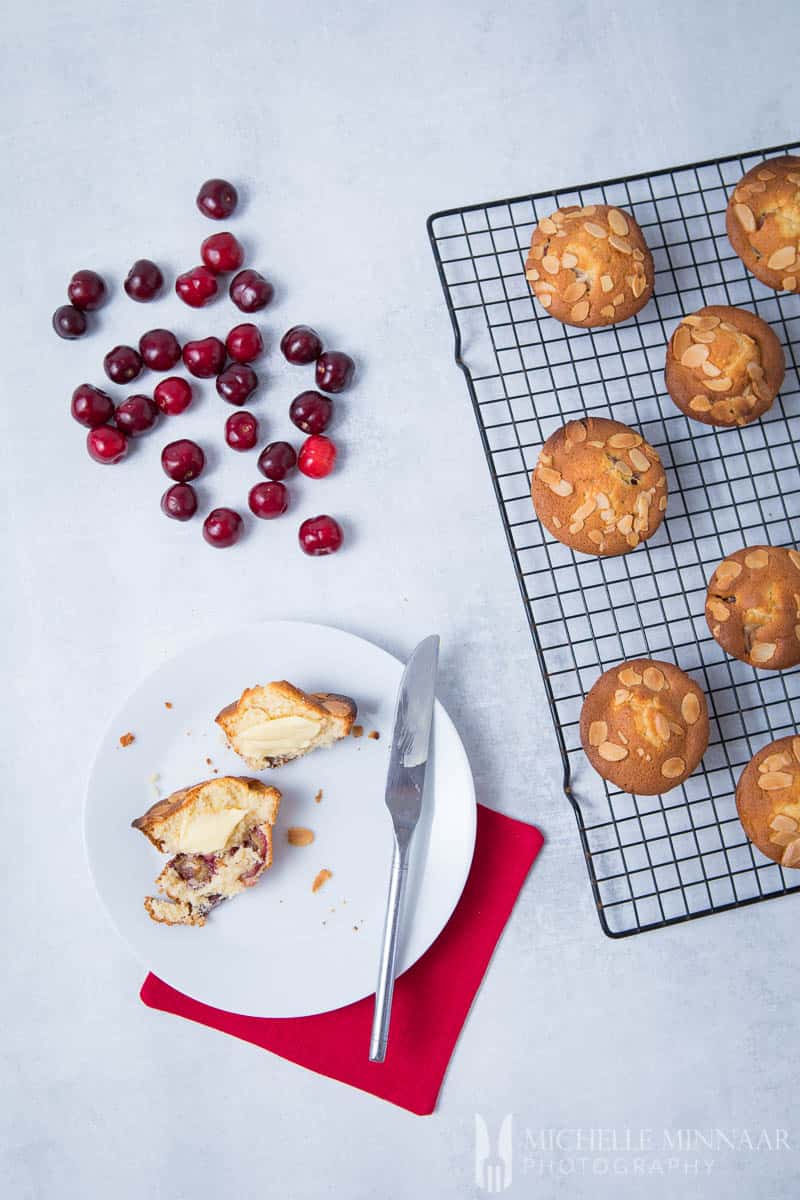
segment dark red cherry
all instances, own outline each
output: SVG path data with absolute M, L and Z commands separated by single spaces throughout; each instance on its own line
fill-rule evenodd
M 315 370 L 317 387 L 325 391 L 333 393 L 339 393 L 347 387 L 352 379 L 355 367 L 353 360 L 346 353 L 335 351 L 326 351 L 318 358 Z
M 161 508 L 166 516 L 179 521 L 188 521 L 195 514 L 198 505 L 196 493 L 189 483 L 176 483 L 166 490 L 161 499 Z
M 218 289 L 217 279 L 214 273 L 204 266 L 197 266 L 177 277 L 175 285 L 176 292 L 187 305 L 197 308 L 205 306 L 216 296 Z
M 193 441 L 186 439 L 180 439 L 165 446 L 162 451 L 161 458 L 162 467 L 167 475 L 176 482 L 185 483 L 199 476 L 205 466 L 205 457 L 201 448 Z
M 309 437 L 302 446 L 298 457 L 298 468 L 302 473 L 311 478 L 322 478 L 330 474 L 334 467 L 337 453 L 335 445 L 331 440 L 323 436 L 315 435 Z
M 246 269 L 239 272 L 230 283 L 229 296 L 236 306 L 243 312 L 250 313 L 261 310 L 269 304 L 273 297 L 274 290 L 271 284 L 258 272 L 252 269 Z
M 306 365 L 319 357 L 323 350 L 322 342 L 318 334 L 310 327 L 299 325 L 289 329 L 284 335 L 280 344 L 281 351 L 286 359 L 294 365 Z
M 143 334 L 139 342 L 139 352 L 147 367 L 155 371 L 168 371 L 180 361 L 181 355 L 181 348 L 179 342 L 170 331 L 163 329 L 154 329 Z
M 210 378 L 220 374 L 224 367 L 226 358 L 226 352 L 224 344 L 217 337 L 209 337 L 200 340 L 187 342 L 183 349 L 183 361 L 188 371 L 197 378 Z
M 243 405 L 255 389 L 258 383 L 257 375 L 252 368 L 244 364 L 233 363 L 218 375 L 215 386 L 218 393 L 226 402 L 235 405 Z
M 64 305 L 56 309 L 53 315 L 52 322 L 55 331 L 62 339 L 73 340 L 79 338 L 87 331 L 87 321 L 83 312 L 71 305 Z
M 297 459 L 296 454 L 292 446 L 285 442 L 276 442 L 268 444 L 262 451 L 258 460 L 258 467 L 262 474 L 274 481 L 280 481 L 295 467 Z
M 234 327 L 229 333 L 226 340 L 226 348 L 229 355 L 235 362 L 248 363 L 260 356 L 264 348 L 263 340 L 256 325 L 249 323 L 244 323 Z
M 147 259 L 140 259 L 135 262 L 129 271 L 124 282 L 124 290 L 130 298 L 138 302 L 148 302 L 157 296 L 163 286 L 164 281 L 162 272 L 155 263 Z
M 284 513 L 288 506 L 288 491 L 284 484 L 277 482 L 267 482 L 257 484 L 249 491 L 248 502 L 251 512 L 256 516 L 262 519 L 272 519 Z
M 152 399 L 145 395 L 138 394 L 129 397 L 117 406 L 115 413 L 115 424 L 129 437 L 137 437 L 149 431 L 154 425 L 159 415 L 159 408 Z
M 205 181 L 200 189 L 196 199 L 197 206 L 204 215 L 215 220 L 225 219 L 232 214 L 236 207 L 238 200 L 238 195 L 234 186 L 223 179 L 216 178 Z
M 225 429 L 225 439 L 229 447 L 238 451 L 246 451 L 252 449 L 256 444 L 258 437 L 258 421 L 254 415 L 245 411 L 240 411 L 230 415 L 226 420 Z
M 107 423 L 113 418 L 114 410 L 114 404 L 110 397 L 103 391 L 89 384 L 81 384 L 73 391 L 71 405 L 71 412 L 74 419 L 87 428 L 94 428 Z
M 115 347 L 106 354 L 103 363 L 106 374 L 115 384 L 127 384 L 137 377 L 143 368 L 142 358 L 133 347 L 126 345 L 120 345 Z
M 192 387 L 184 378 L 173 376 L 159 382 L 154 389 L 154 399 L 160 410 L 167 415 L 176 415 L 182 413 L 192 402 Z
M 299 531 L 299 539 L 301 547 L 306 554 L 313 556 L 327 555 L 335 552 L 341 547 L 343 540 L 343 534 L 341 528 L 335 519 L 327 515 L 322 515 L 303 521 Z
M 309 390 L 298 395 L 292 402 L 290 408 L 290 418 L 297 427 L 307 434 L 320 434 L 326 429 L 332 416 L 333 406 L 332 400 L 315 391 Z
M 238 541 L 243 529 L 243 522 L 241 516 L 234 510 L 224 507 L 220 507 L 211 511 L 206 518 L 203 525 L 203 536 L 208 543 L 217 548 L 225 548 L 233 545 Z
M 100 275 L 91 270 L 84 269 L 74 273 L 67 288 L 69 299 L 74 306 L 83 311 L 94 311 L 102 305 L 106 295 L 106 284 Z
M 87 435 L 87 449 L 90 456 L 99 463 L 106 464 L 112 464 L 118 462 L 126 456 L 128 448 L 127 438 L 119 429 L 106 425 L 102 425 L 89 431 Z
M 244 251 L 241 245 L 233 235 L 227 232 L 223 232 L 209 236 L 203 241 L 201 247 L 201 257 L 204 263 L 209 269 L 218 274 L 239 270 L 244 260 Z

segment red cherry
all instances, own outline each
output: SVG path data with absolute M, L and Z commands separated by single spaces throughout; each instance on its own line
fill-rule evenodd
M 146 365 L 153 371 L 168 371 L 179 362 L 181 357 L 181 347 L 174 335 L 170 331 L 163 329 L 154 329 L 143 334 L 139 342 L 139 352 Z
M 346 354 L 336 351 L 327 351 L 318 358 L 315 369 L 317 386 L 324 391 L 335 393 L 341 392 L 348 386 L 352 379 L 355 367 L 353 360 Z
M 154 425 L 159 415 L 158 407 L 151 398 L 145 395 L 134 395 L 129 397 L 116 407 L 115 420 L 117 427 L 129 437 L 137 437 L 149 431 Z
M 217 548 L 225 548 L 233 545 L 238 541 L 243 529 L 243 522 L 241 516 L 234 510 L 224 507 L 220 507 L 211 511 L 206 518 L 203 525 L 203 536 L 208 543 Z
M 87 331 L 87 321 L 83 312 L 71 305 L 64 305 L 56 309 L 53 315 L 52 322 L 55 331 L 62 339 L 73 340 L 80 337 Z
M 296 454 L 292 446 L 285 442 L 276 442 L 268 444 L 262 451 L 258 460 L 258 469 L 268 478 L 274 481 L 280 481 L 295 467 L 297 459 Z
M 97 463 L 110 464 L 118 462 L 127 455 L 128 445 L 126 437 L 119 429 L 106 425 L 102 425 L 89 431 L 87 435 L 87 449 L 89 454 Z
M 317 392 L 309 390 L 298 395 L 292 402 L 290 409 L 290 418 L 297 427 L 307 434 L 319 434 L 323 432 L 331 419 L 333 408 L 333 401 Z
M 225 439 L 229 447 L 238 451 L 246 451 L 252 449 L 256 444 L 258 437 L 258 421 L 254 415 L 245 411 L 239 411 L 229 416 L 226 421 L 225 428 Z
M 165 446 L 161 455 L 162 468 L 169 477 L 177 482 L 183 483 L 188 482 L 201 474 L 205 464 L 205 457 L 201 448 L 193 441 L 186 439 L 180 439 Z
M 299 531 L 299 539 L 301 547 L 306 554 L 313 556 L 319 556 L 334 553 L 341 547 L 343 540 L 343 534 L 338 522 L 326 514 L 305 520 L 302 524 Z
M 248 323 L 244 323 L 236 326 L 230 331 L 226 340 L 226 348 L 230 357 L 240 363 L 248 363 L 260 356 L 264 349 L 263 340 L 256 325 Z
M 104 370 L 112 382 L 122 385 L 129 383 L 139 375 L 143 368 L 142 358 L 132 346 L 120 345 L 115 347 L 107 353 L 103 361 Z
M 298 468 L 302 473 L 311 478 L 322 478 L 330 474 L 334 467 L 337 453 L 334 443 L 326 437 L 315 435 L 308 438 L 301 448 L 298 459 Z
M 239 272 L 230 283 L 229 294 L 230 298 L 241 311 L 249 313 L 265 308 L 273 298 L 274 290 L 271 284 L 258 272 L 252 269 L 246 269 Z
M 323 346 L 319 335 L 310 327 L 299 325 L 289 329 L 281 339 L 280 348 L 285 358 L 294 365 L 305 365 L 317 359 L 322 352 Z
M 215 386 L 218 393 L 226 402 L 235 405 L 243 405 L 258 385 L 258 377 L 251 367 L 243 364 L 233 363 L 218 375 Z
M 195 514 L 198 505 L 196 493 L 190 484 L 176 483 L 166 490 L 161 499 L 161 508 L 166 516 L 179 521 L 187 521 Z
M 236 207 L 238 199 L 237 191 L 233 185 L 222 179 L 215 178 L 206 181 L 201 187 L 196 199 L 197 206 L 204 215 L 215 220 L 224 219 L 232 214 Z
M 183 361 L 188 371 L 197 378 L 210 378 L 220 374 L 225 365 L 226 353 L 224 344 L 217 338 L 212 336 L 200 340 L 187 342 L 183 349 Z
M 283 483 L 277 482 L 258 483 L 249 491 L 248 502 L 251 512 L 256 516 L 262 519 L 272 519 L 284 513 L 288 506 L 288 491 Z
M 208 237 L 201 244 L 201 257 L 205 265 L 216 274 L 237 271 L 241 267 L 244 260 L 244 251 L 241 245 L 233 235 L 227 232 L 222 232 Z
M 182 413 L 190 404 L 192 400 L 192 389 L 190 384 L 181 377 L 173 376 L 159 382 L 154 389 L 154 399 L 160 410 L 166 415 L 176 415 Z
M 162 272 L 155 263 L 147 259 L 141 259 L 134 262 L 124 282 L 124 290 L 130 298 L 138 302 L 147 302 L 153 299 L 160 291 L 163 286 L 164 281 Z
M 71 404 L 71 413 L 74 419 L 87 428 L 94 428 L 107 423 L 113 418 L 114 410 L 113 402 L 109 396 L 101 390 L 88 384 L 81 384 L 73 392 Z
M 177 277 L 175 285 L 176 292 L 187 305 L 197 308 L 205 306 L 216 296 L 218 289 L 217 279 L 213 272 L 204 266 L 197 266 Z
M 72 277 L 68 286 L 68 296 L 72 304 L 77 308 L 83 311 L 94 311 L 102 305 L 106 295 L 106 285 L 101 276 L 92 270 L 78 270 Z

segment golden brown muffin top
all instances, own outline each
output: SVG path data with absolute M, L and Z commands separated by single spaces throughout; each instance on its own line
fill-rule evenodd
M 738 183 L 729 200 L 726 222 L 729 237 L 734 248 L 746 265 L 757 277 L 775 290 L 800 291 L 800 157 L 784 156 L 768 160 L 751 168 Z
M 743 772 L 738 782 L 736 797 L 740 818 L 747 834 L 763 853 L 786 867 L 800 868 L 800 737 L 795 735 L 779 739 L 762 748 L 751 760 Z
M 715 570 L 709 582 L 705 610 L 707 623 L 714 637 L 727 653 L 753 666 L 770 669 L 782 669 L 800 662 L 800 551 L 783 547 L 753 546 L 743 548 L 726 558 Z

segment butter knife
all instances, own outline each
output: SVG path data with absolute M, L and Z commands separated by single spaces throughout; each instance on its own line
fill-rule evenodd
M 407 664 L 402 678 L 398 695 L 385 798 L 393 822 L 394 845 L 369 1056 L 371 1062 L 383 1062 L 386 1054 L 392 1003 L 403 896 L 407 875 L 412 837 L 420 816 L 434 707 L 439 648 L 439 636 L 429 636 L 417 646 Z

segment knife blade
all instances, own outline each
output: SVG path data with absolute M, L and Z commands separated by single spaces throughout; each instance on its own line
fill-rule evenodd
M 423 640 L 415 649 L 405 668 L 399 689 L 385 796 L 385 802 L 393 821 L 394 845 L 369 1057 L 371 1062 L 384 1062 L 387 1047 L 404 889 L 407 876 L 411 842 L 421 811 L 435 700 L 435 687 L 438 668 L 439 638 L 434 635 Z

